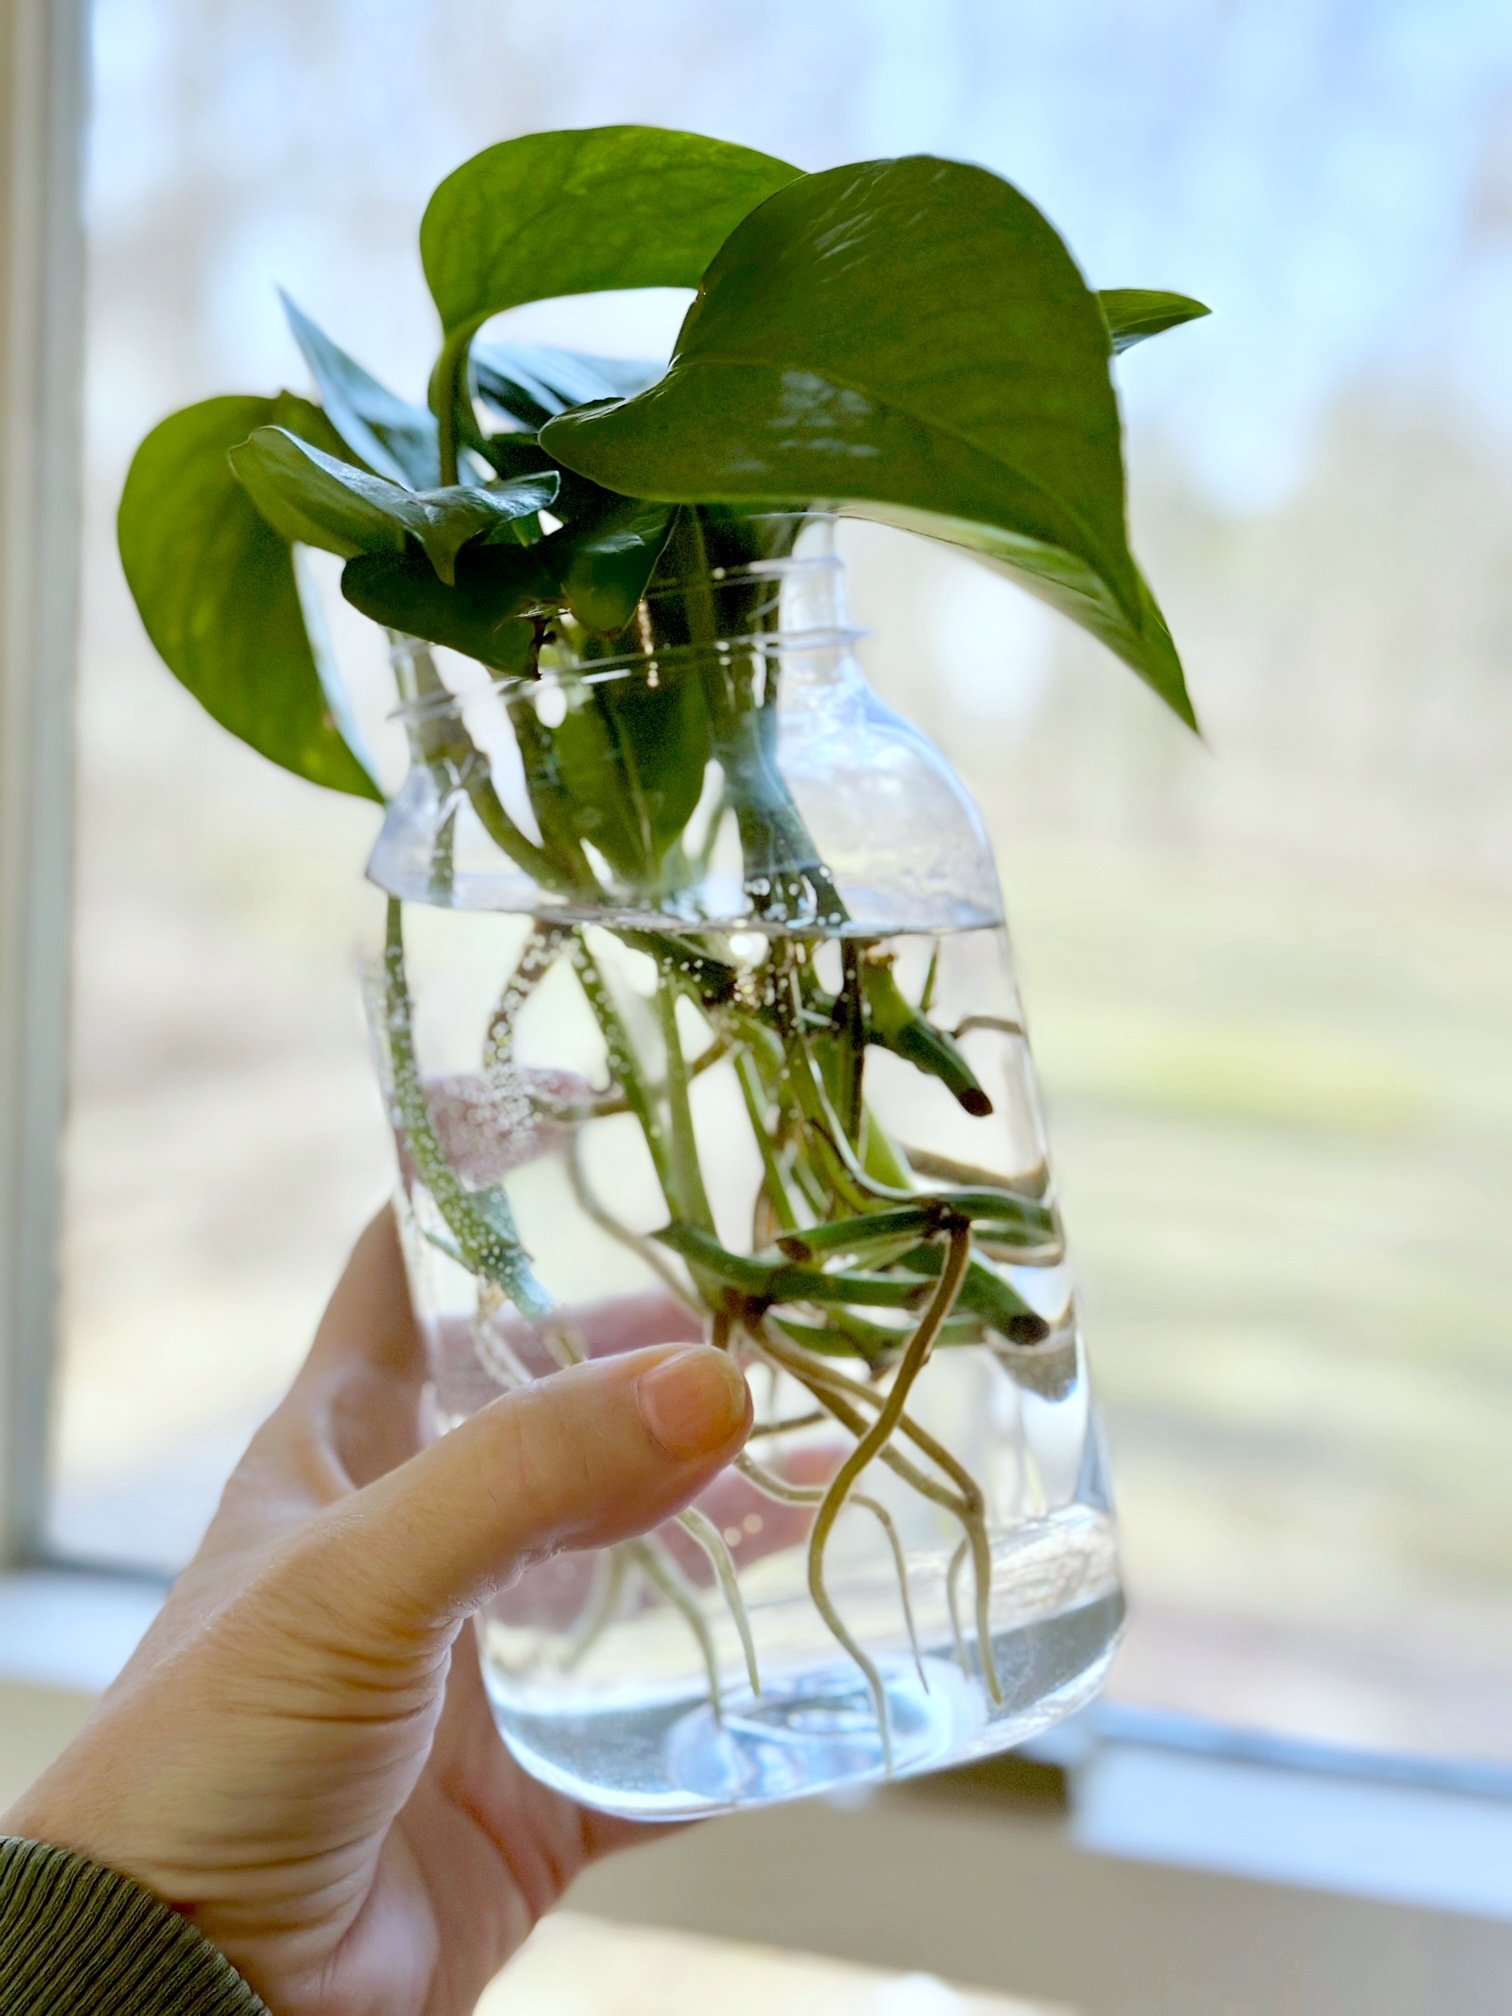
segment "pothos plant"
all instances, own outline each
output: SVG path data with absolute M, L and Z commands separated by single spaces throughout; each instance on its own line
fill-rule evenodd
M 124 570 L 153 644 L 213 717 L 264 755 L 317 785 L 380 798 L 305 578 L 305 548 L 339 555 L 344 599 L 398 639 L 406 701 L 445 700 L 433 645 L 489 668 L 521 749 L 531 817 L 511 815 L 456 708 L 411 707 L 412 753 L 541 894 L 541 917 L 487 1032 L 490 1068 L 506 1065 L 519 1006 L 557 960 L 569 962 L 602 1029 L 612 1081 L 564 1126 L 615 1106 L 635 1116 L 664 1196 L 667 1222 L 653 1238 L 594 1211 L 704 1310 L 714 1341 L 781 1366 L 851 1450 L 824 1486 L 796 1486 L 772 1463 L 745 1458 L 748 1476 L 774 1496 L 813 1502 L 808 1577 L 814 1600 L 884 1710 L 879 1676 L 826 1590 L 826 1540 L 869 1463 L 879 1459 L 960 1526 L 956 1572 L 974 1569 L 978 1649 L 995 1694 L 987 1616 L 991 1569 L 979 1486 L 909 1414 L 909 1392 L 933 1350 L 996 1337 L 1030 1349 L 1046 1332 L 1008 1273 L 1058 1256 L 1057 1219 L 1044 1194 L 914 1156 L 887 1136 L 865 1098 L 866 1052 L 878 1045 L 941 1081 L 971 1115 L 991 1109 L 956 1037 L 932 1019 L 929 987 L 906 999 L 886 952 L 854 927 L 772 755 L 775 672 L 759 685 L 710 647 L 658 688 L 587 680 L 555 726 L 529 700 L 544 657 L 568 644 L 579 667 L 624 647 L 714 645 L 700 583 L 780 550 L 800 512 L 819 505 L 900 525 L 968 550 L 1092 632 L 1189 725 L 1195 725 L 1177 653 L 1127 542 L 1115 354 L 1207 311 L 1179 294 L 1089 288 L 1053 227 L 1014 186 L 984 169 L 930 156 L 868 162 L 807 175 L 772 157 L 690 133 L 618 127 L 532 135 L 487 149 L 442 181 L 424 212 L 419 247 L 443 336 L 424 402 L 389 391 L 292 304 L 285 305 L 316 393 L 212 398 L 163 420 L 137 450 L 120 508 Z M 391 901 L 383 986 L 395 1116 L 453 1257 L 477 1277 L 480 1298 L 549 1324 L 552 1303 L 519 1239 L 503 1184 L 476 1180 L 450 1156 L 415 1055 L 400 905 Z M 695 289 L 670 362 L 643 365 L 483 338 L 493 317 L 541 298 L 647 287 Z M 734 1066 L 763 1169 L 749 1252 L 718 1240 L 692 1126 L 688 1079 L 714 1054 Z M 698 868 L 684 833 L 713 764 L 745 856 L 747 913 L 769 936 L 757 986 L 739 985 L 727 930 L 689 927 L 678 900 Z M 627 894 L 669 922 L 614 927 L 655 964 L 663 1043 L 654 1066 L 627 1025 L 583 927 L 621 914 Z M 718 1532 L 689 1514 L 743 1626 L 739 1592 Z M 647 1555 L 648 1574 L 702 1623 L 668 1563 Z M 704 1050 L 685 1056 L 678 1009 L 704 1023 Z M 821 977 L 816 942 L 840 944 L 839 986 Z

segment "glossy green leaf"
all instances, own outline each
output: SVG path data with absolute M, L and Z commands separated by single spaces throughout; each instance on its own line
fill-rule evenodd
M 613 497 L 594 514 L 567 525 L 543 543 L 541 553 L 575 618 L 590 630 L 607 633 L 619 632 L 630 622 L 665 546 L 675 507 Z
M 314 379 L 326 414 L 345 446 L 377 474 L 415 490 L 439 484 L 440 470 L 437 425 L 434 415 L 424 407 L 411 404 L 390 391 L 320 330 L 285 294 L 280 293 L 286 316 Z
M 560 482 L 561 472 L 538 443 L 533 433 L 509 432 L 478 437 L 477 450 L 487 461 L 497 475 L 507 479 L 551 471 L 557 474 Z M 553 500 L 553 511 L 559 511 L 559 498 Z
M 369 798 L 382 798 L 372 775 L 335 725 L 346 713 L 340 695 L 321 684 L 331 671 L 307 631 L 293 555 L 286 541 L 266 522 L 229 466 L 228 450 L 290 407 L 267 398 L 221 397 L 192 406 L 163 420 L 144 440 L 131 463 L 118 514 L 118 536 L 125 575 L 150 638 L 165 663 L 213 717 L 263 755 L 313 782 Z
M 552 505 L 559 484 L 554 470 L 505 480 L 485 489 L 463 484 L 417 494 L 411 502 L 419 506 L 422 522 L 412 528 L 443 582 L 454 581 L 458 553 L 469 544 L 487 545 L 499 540 L 515 542 L 517 523 Z
M 264 518 L 286 540 L 326 550 L 347 558 L 366 551 L 403 551 L 407 528 L 388 503 L 390 495 L 408 495 L 397 486 L 309 445 L 281 426 L 264 426 L 229 451 L 233 471 Z
M 418 552 L 362 555 L 347 562 L 341 581 L 343 597 L 357 609 L 384 626 L 461 652 L 502 673 L 523 675 L 531 669 L 537 626 L 521 614 L 550 592 L 551 583 L 542 575 L 534 548 L 501 546 L 464 550 L 459 559 L 456 585 L 443 584 L 427 559 Z
M 476 343 L 471 350 L 475 389 L 480 402 L 522 428 L 534 429 L 559 412 L 599 400 L 633 396 L 660 377 L 664 365 L 596 356 L 540 346 Z
M 469 159 L 443 181 L 430 199 L 421 224 L 420 243 L 425 275 L 448 335 L 472 330 L 493 314 L 531 300 L 609 290 L 649 287 L 697 287 L 706 266 L 738 221 L 799 172 L 767 155 L 702 136 L 652 127 L 626 125 L 533 134 L 498 144 Z
M 233 467 L 264 515 L 287 538 L 323 547 L 349 559 L 359 553 L 401 552 L 407 535 L 418 540 L 442 582 L 453 582 L 458 552 L 471 541 L 490 542 L 517 520 L 535 514 L 552 503 L 558 487 L 555 471 L 546 470 L 501 482 L 490 488 L 453 486 L 416 493 L 327 454 L 280 428 L 263 428 L 232 452 Z
M 1140 342 L 1188 322 L 1208 315 L 1211 311 L 1202 303 L 1184 295 L 1150 290 L 1118 289 L 1101 291 L 1097 297 L 1108 325 L 1114 353 L 1118 354 Z
M 737 227 L 708 270 L 664 379 L 619 405 L 559 416 L 541 428 L 541 444 L 566 467 L 623 494 L 675 502 L 792 503 L 826 500 L 969 547 L 1100 636 L 1190 723 L 1192 715 L 1176 653 L 1127 545 L 1118 411 L 1109 371 L 1109 324 L 1054 230 L 1013 186 L 980 169 L 924 156 L 809 175 L 779 191 Z
M 594 492 L 598 501 L 591 514 L 532 545 L 504 544 L 502 533 L 473 539 L 459 550 L 454 581 L 426 568 L 417 554 L 371 553 L 372 565 L 350 565 L 342 579 L 347 600 L 382 623 L 470 653 L 501 670 L 520 670 L 534 633 L 532 624 L 515 624 L 525 613 L 547 615 L 565 604 L 590 631 L 617 632 L 630 620 L 665 544 L 674 509 Z M 552 468 L 540 476 L 515 478 L 514 490 L 521 498 L 556 482 Z M 429 501 L 410 497 L 411 506 Z
M 596 847 L 619 875 L 643 890 L 655 879 L 668 852 L 681 835 L 702 794 L 710 748 L 710 724 L 699 679 L 675 672 L 655 687 L 638 671 L 580 684 L 572 691 L 569 712 L 551 737 L 559 780 L 572 807 L 578 837 Z
M 306 398 L 285 390 L 277 394 L 272 403 L 271 424 L 284 428 L 308 444 L 340 459 L 351 460 L 352 452 L 337 433 L 322 408 Z

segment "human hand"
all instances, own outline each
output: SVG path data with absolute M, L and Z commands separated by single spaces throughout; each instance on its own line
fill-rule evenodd
M 425 1370 L 391 1217 L 386 1212 L 366 1230 L 325 1315 L 308 1362 L 235 1471 L 205 1540 L 141 1647 L 76 1741 L 0 1823 L 0 1830 L 60 1844 L 128 1873 L 191 1918 L 281 2016 L 459 2016 L 585 1864 L 643 1830 L 573 1805 L 524 1774 L 495 1733 L 465 1618 L 521 1569 L 556 1550 L 594 1547 L 642 1533 L 681 1509 L 738 1451 L 750 1426 L 750 1398 L 724 1354 L 680 1340 L 674 1323 L 645 1348 L 595 1359 L 488 1405 L 437 1443 L 421 1446 Z M 645 1307 L 627 1317 L 645 1338 L 657 1321 Z

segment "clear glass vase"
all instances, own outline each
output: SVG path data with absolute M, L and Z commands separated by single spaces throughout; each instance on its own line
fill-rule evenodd
M 444 1421 L 587 1354 L 701 1335 L 736 1355 L 755 1392 L 757 1425 L 745 1456 L 680 1519 L 629 1545 L 533 1567 L 478 1619 L 486 1682 L 502 1735 L 531 1773 L 599 1808 L 643 1818 L 691 1816 L 939 1766 L 1009 1747 L 1089 1700 L 1106 1672 L 1123 1617 L 1113 1518 L 996 876 L 979 817 L 941 755 L 869 693 L 855 661 L 831 527 L 821 518 L 728 518 L 686 513 L 628 633 L 608 642 L 564 625 L 544 640 L 538 678 L 506 681 L 407 639 L 393 643 L 414 761 L 369 865 L 391 900 L 388 945 L 369 973 L 371 1025 L 399 1147 L 408 1260 Z

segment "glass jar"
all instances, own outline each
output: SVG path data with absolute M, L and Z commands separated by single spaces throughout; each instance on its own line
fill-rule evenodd
M 414 766 L 389 812 L 369 873 L 391 895 L 388 946 L 369 974 L 371 1024 L 399 1147 L 407 1256 L 444 1420 L 588 1354 L 702 1335 L 736 1356 L 755 1391 L 756 1427 L 745 1455 L 679 1519 L 629 1545 L 533 1567 L 477 1620 L 488 1692 L 504 1739 L 534 1775 L 591 1805 L 638 1818 L 686 1817 L 949 1764 L 1011 1746 L 1089 1700 L 1106 1672 L 1123 1617 L 1113 1518 L 995 870 L 979 817 L 939 752 L 870 694 L 856 664 L 831 526 L 824 518 L 697 512 L 680 520 L 629 631 L 608 642 L 564 624 L 543 639 L 538 677 L 504 680 L 406 639 L 393 642 Z

